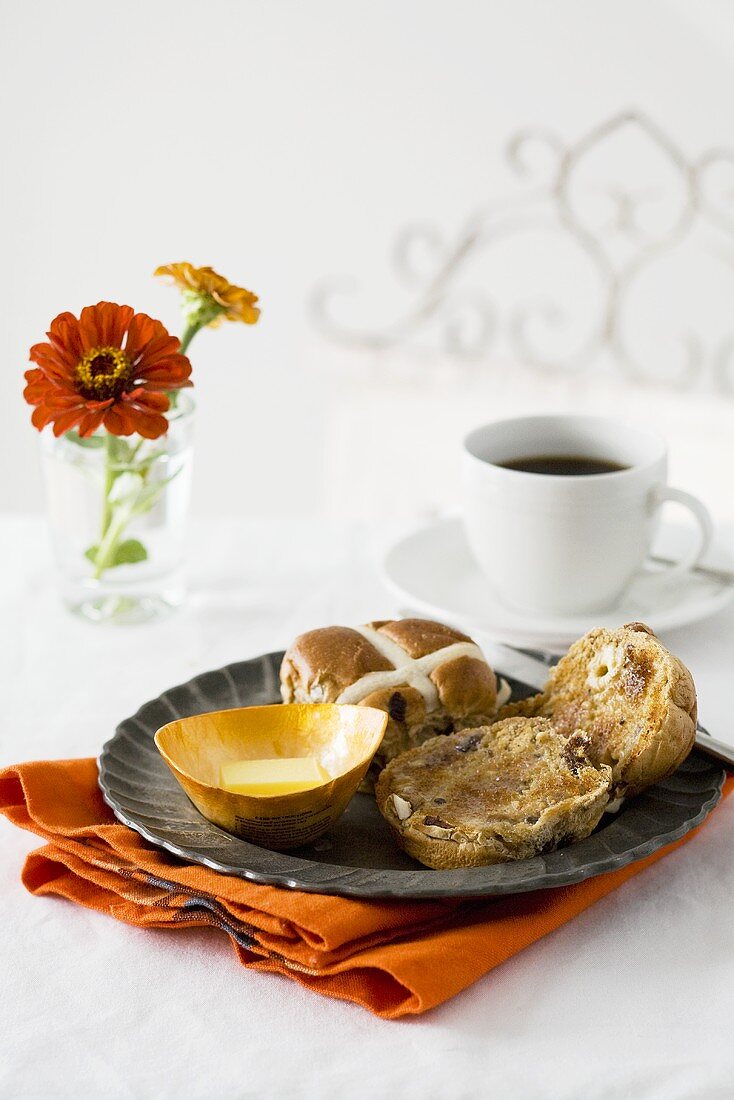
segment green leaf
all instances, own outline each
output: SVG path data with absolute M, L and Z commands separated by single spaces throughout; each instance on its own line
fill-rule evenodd
M 147 550 L 138 539 L 126 539 L 115 548 L 105 568 L 111 568 L 125 564 L 134 564 L 146 560 L 148 556 Z M 85 557 L 94 564 L 97 564 L 97 556 L 99 552 L 99 545 L 94 545 L 85 552 Z
M 81 437 L 76 430 L 70 430 L 65 433 L 65 438 L 70 442 L 79 446 L 90 449 L 98 449 L 104 447 L 104 438 L 99 436 Z
M 128 539 L 121 542 L 115 551 L 112 564 L 116 566 L 123 564 L 133 564 L 147 559 L 148 555 L 146 548 L 138 539 Z

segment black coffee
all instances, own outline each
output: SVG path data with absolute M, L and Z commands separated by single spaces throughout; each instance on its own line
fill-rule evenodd
M 630 467 L 614 462 L 578 455 L 532 455 L 498 463 L 501 467 L 522 472 L 558 476 L 589 476 L 619 472 Z

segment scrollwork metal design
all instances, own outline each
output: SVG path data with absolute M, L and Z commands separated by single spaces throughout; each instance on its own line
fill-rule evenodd
M 358 331 L 337 321 L 339 296 L 360 289 L 355 280 L 325 280 L 312 292 L 311 315 L 323 334 L 342 343 L 376 349 L 409 345 L 428 330 L 438 334 L 438 348 L 456 357 L 482 359 L 495 346 L 501 332 L 514 356 L 536 370 L 572 372 L 587 369 L 605 353 L 628 378 L 648 382 L 662 380 L 632 345 L 627 317 L 641 280 L 648 276 L 702 225 L 723 239 L 726 247 L 734 241 L 734 150 L 712 150 L 691 162 L 663 130 L 640 111 L 625 111 L 603 122 L 571 146 L 544 130 L 523 130 L 508 140 L 506 160 L 521 187 L 518 193 L 478 209 L 453 240 L 447 240 L 434 225 L 406 228 L 398 234 L 394 252 L 396 275 L 412 298 L 410 306 L 390 324 Z M 504 312 L 483 285 L 466 285 L 471 265 L 479 255 L 537 230 L 551 235 L 574 254 L 597 298 L 593 309 L 583 309 L 552 296 L 520 301 Z M 678 332 L 679 360 L 663 380 L 671 386 L 692 387 L 708 369 L 715 389 L 734 393 L 734 334 L 726 333 L 707 354 L 702 337 L 694 331 Z M 584 181 L 584 168 L 622 133 L 631 134 L 657 162 L 665 180 L 664 186 L 631 187 L 623 180 Z M 561 351 L 549 351 L 549 335 L 571 334 L 574 309 L 577 333 Z M 584 209 L 583 195 L 602 211 L 593 215 Z M 731 185 L 722 191 L 721 176 Z M 669 340 L 677 319 L 665 335 Z

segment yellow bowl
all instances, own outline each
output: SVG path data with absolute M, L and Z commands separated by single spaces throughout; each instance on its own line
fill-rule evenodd
M 387 714 L 382 710 L 361 706 L 326 704 L 278 704 L 219 711 L 176 720 L 160 728 L 155 735 L 156 746 L 191 801 L 207 820 L 233 834 L 269 849 L 285 850 L 309 843 L 324 833 L 340 817 L 365 774 L 386 730 Z M 252 796 L 230 792 L 219 786 L 221 764 L 236 760 L 302 757 L 313 756 L 332 778 L 311 790 L 286 795 Z

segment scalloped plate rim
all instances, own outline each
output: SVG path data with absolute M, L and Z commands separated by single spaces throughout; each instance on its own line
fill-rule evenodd
M 622 852 L 612 852 L 575 867 L 555 872 L 545 868 L 516 881 L 499 882 L 487 880 L 545 858 L 540 856 L 524 861 L 451 871 L 436 871 L 417 865 L 407 869 L 360 867 L 309 860 L 291 853 L 258 849 L 208 822 L 191 804 L 191 824 L 245 854 L 253 848 L 275 863 L 272 871 L 208 856 L 195 845 L 180 844 L 159 835 L 135 818 L 116 797 L 112 785 L 107 783 L 106 758 L 128 722 L 136 720 L 143 710 L 178 689 L 187 688 L 202 676 L 221 674 L 236 687 L 230 671 L 237 666 L 272 665 L 283 657 L 281 650 L 202 672 L 184 682 L 168 688 L 158 696 L 143 703 L 134 714 L 123 720 L 102 747 L 98 760 L 99 786 L 104 800 L 118 819 L 156 847 L 161 848 L 181 859 L 203 865 L 219 873 L 236 876 L 256 883 L 315 893 L 390 900 L 497 897 L 568 885 L 616 870 L 643 859 L 680 839 L 699 825 L 719 801 L 726 771 L 694 750 L 689 758 L 703 761 L 712 772 L 711 784 L 701 794 L 708 793 L 694 814 L 667 831 L 646 837 Z M 562 856 L 601 834 L 593 835 L 553 854 Z M 419 879 L 418 885 L 406 883 L 406 876 Z M 462 882 L 446 882 L 447 878 L 459 876 Z M 290 869 L 278 868 L 278 863 L 291 864 Z M 663 784 L 650 790 L 665 790 Z

